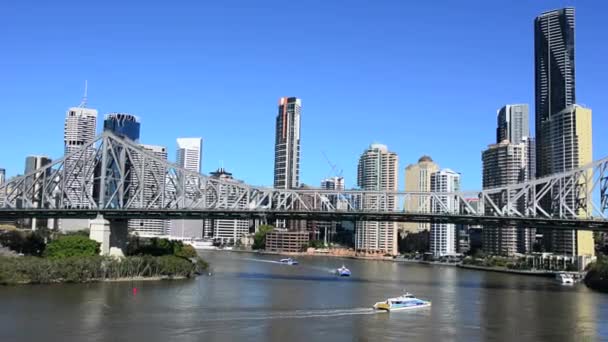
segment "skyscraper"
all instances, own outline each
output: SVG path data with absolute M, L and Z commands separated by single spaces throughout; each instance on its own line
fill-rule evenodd
M 432 223 L 430 230 L 430 251 L 436 257 L 448 255 L 452 255 L 456 253 L 456 242 L 457 238 L 455 224 L 439 223 Z M 444 169 L 433 173 L 430 180 L 430 191 L 437 192 L 456 192 L 460 190 L 460 174 L 448 169 Z M 433 212 L 439 212 L 444 211 L 446 207 L 449 213 L 457 213 L 459 210 L 459 205 L 453 196 L 443 196 L 439 195 L 436 199 L 432 200 L 431 204 Z
M 439 170 L 439 166 L 434 162 L 430 156 L 422 156 L 417 163 L 408 165 L 405 170 L 405 192 L 430 192 L 430 184 L 431 174 Z M 421 212 L 426 213 L 430 212 L 430 198 L 421 196 L 421 197 L 410 196 L 406 199 L 405 206 L 405 210 L 409 212 Z M 420 223 L 408 222 L 403 224 L 403 229 L 410 232 L 417 231 L 428 230 L 431 226 L 427 223 Z
M 592 162 L 592 110 L 576 105 L 571 105 L 554 114 L 544 123 L 551 134 L 543 140 L 551 147 L 544 152 L 550 152 L 546 159 L 549 163 L 544 168 L 552 173 L 563 172 L 577 168 Z M 589 256 L 594 256 L 593 231 L 575 231 L 563 230 L 555 231 L 545 230 L 543 234 L 546 249 L 558 254 L 578 256 L 584 255 Z M 571 193 L 565 195 L 570 207 L 575 207 L 576 197 Z M 560 208 L 544 208 L 548 212 L 554 212 Z M 578 217 L 584 217 L 585 213 L 579 210 Z M 588 200 L 592 194 L 584 194 Z M 592 175 L 586 175 L 589 179 Z
M 294 97 L 282 97 L 279 101 L 278 114 L 276 119 L 274 177 L 274 188 L 291 189 L 298 188 L 300 184 L 299 180 L 300 160 L 300 129 L 301 99 Z
M 575 90 L 575 64 L 574 60 L 575 54 L 575 13 L 574 8 L 565 8 L 546 12 L 537 17 L 534 22 L 535 40 L 535 95 L 536 115 L 537 177 L 545 176 L 552 173 L 551 166 L 550 137 L 553 133 L 549 129 L 547 123 L 551 116 L 561 111 L 568 106 L 576 103 Z
M 5 182 L 6 172 L 4 168 L 0 168 L 0 185 L 1 185 Z
M 576 168 L 592 161 L 592 143 L 591 110 L 576 105 L 575 80 L 575 8 L 565 8 L 544 13 L 535 19 L 535 73 L 536 127 L 536 177 L 542 177 Z M 559 231 L 543 230 L 543 239 L 546 250 L 559 254 L 575 256 L 594 256 L 594 251 L 592 231 Z M 545 211 L 552 213 L 556 210 L 548 198 L 540 203 Z M 566 200 L 575 203 L 574 194 L 568 194 Z M 585 214 L 579 211 L 579 217 Z M 579 266 L 585 264 L 579 260 Z
M 87 144 L 91 142 L 96 136 L 96 128 L 97 110 L 86 107 L 86 95 L 79 107 L 73 107 L 68 110 L 66 114 L 64 136 L 64 154 L 68 155 L 83 148 Z M 67 193 L 71 206 L 89 207 L 87 196 L 91 196 L 93 189 L 91 180 L 86 180 L 79 170 L 83 168 L 82 161 L 82 156 L 92 157 L 96 149 L 92 146 L 87 148 L 80 157 L 68 158 L 66 161 L 66 169 L 71 171 L 66 175 L 66 184 L 72 184 L 72 190 L 68 189 Z M 85 195 L 80 190 L 86 182 L 87 186 Z
M 85 93 L 80 105 L 76 107 L 69 108 L 66 114 L 64 130 L 64 155 L 68 156 L 73 153 L 82 149 L 95 138 L 96 134 L 97 117 L 98 111 L 91 108 L 87 108 L 87 92 L 85 83 Z M 64 165 L 66 172 L 64 179 L 65 184 L 70 184 L 66 187 L 65 196 L 70 206 L 76 208 L 90 208 L 90 203 L 89 198 L 93 197 L 93 173 L 88 180 L 82 171 L 86 169 L 83 158 L 92 158 L 95 152 L 94 146 L 90 146 L 76 155 L 70 157 L 66 157 Z M 88 228 L 88 219 L 60 219 L 58 227 L 61 231 L 80 230 Z
M 486 189 L 524 182 L 528 179 L 528 169 L 529 163 L 528 146 L 524 139 L 519 144 L 510 143 L 507 139 L 499 143 L 490 145 L 482 154 L 483 170 L 483 188 Z M 482 231 L 483 247 L 484 251 L 489 254 L 511 256 L 516 253 L 526 253 L 531 252 L 535 233 L 534 229 L 504 225 L 499 227 L 485 226 Z M 501 207 L 507 204 L 502 202 L 504 194 L 496 194 L 490 196 L 497 206 Z M 518 211 L 523 212 L 526 198 L 522 197 L 516 205 Z M 489 210 L 486 214 L 491 214 L 489 205 L 485 210 Z
M 140 132 L 140 124 L 139 119 L 135 116 L 130 114 L 122 113 L 110 113 L 105 116 L 104 125 L 104 131 L 109 131 L 120 137 L 129 139 L 135 142 L 139 142 Z
M 199 173 L 201 172 L 202 150 L 202 138 L 177 138 L 177 157 L 176 155 L 177 164 L 186 169 L 187 170 Z
M 198 138 L 177 138 L 177 143 L 176 160 L 178 165 L 187 170 L 197 173 L 201 173 L 202 143 L 202 138 Z M 204 220 L 171 220 L 171 235 L 175 236 L 195 238 L 199 238 L 203 237 L 204 224 Z M 196 195 L 198 192 L 195 188 L 199 186 L 198 177 L 191 177 L 192 181 L 188 184 L 193 184 L 185 189 L 187 192 L 191 192 L 191 197 Z
M 396 153 L 389 151 L 386 145 L 378 144 L 372 144 L 368 149 L 364 151 L 359 160 L 358 167 L 358 185 L 362 190 L 391 191 L 397 191 L 398 183 L 398 157 Z M 387 253 L 393 255 L 397 255 L 397 223 L 393 222 L 357 222 L 355 238 L 355 246 L 356 250 L 368 253 Z M 364 199 L 363 209 L 371 209 L 379 204 L 374 198 Z M 396 210 L 397 204 L 395 197 L 389 196 L 387 200 L 387 208 L 390 210 Z
M 159 208 L 152 203 L 155 195 L 167 182 L 167 171 L 164 165 L 157 161 L 149 160 L 146 164 L 144 170 L 144 181 L 143 196 L 144 202 L 148 204 L 150 208 Z M 128 223 L 129 230 L 144 236 L 156 236 L 168 234 L 169 225 L 167 220 L 157 219 L 131 219 Z M 140 146 L 147 152 L 163 160 L 167 161 L 167 150 L 164 146 L 148 145 L 141 144 Z M 141 165 L 142 161 L 139 155 L 135 154 L 133 158 L 133 164 L 136 169 L 141 169 Z M 136 178 L 132 188 L 135 189 L 139 187 L 138 181 Z
M 497 136 L 496 143 L 499 143 L 505 140 L 507 140 L 513 143 L 519 143 L 526 137 L 530 137 L 529 122 L 529 109 L 527 104 L 515 104 L 511 105 L 507 105 L 498 110 L 497 115 Z

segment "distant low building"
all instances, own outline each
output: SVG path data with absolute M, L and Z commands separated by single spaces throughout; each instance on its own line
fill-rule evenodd
M 309 240 L 309 233 L 304 231 L 284 231 L 276 229 L 266 234 L 266 243 L 265 250 L 273 252 L 298 252 L 302 251 L 303 247 L 308 246 Z

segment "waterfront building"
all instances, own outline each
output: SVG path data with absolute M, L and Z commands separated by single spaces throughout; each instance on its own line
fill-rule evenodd
M 405 170 L 405 192 L 430 192 L 430 182 L 431 174 L 439 170 L 439 166 L 434 162 L 430 156 L 423 155 L 425 156 L 420 157 L 417 163 L 408 165 Z M 411 196 L 405 199 L 405 210 L 409 212 L 414 212 L 429 213 L 431 202 L 429 196 L 421 196 L 419 197 Z M 430 223 L 421 223 L 407 222 L 402 225 L 404 231 L 409 232 L 417 232 L 430 229 Z
M 578 105 L 571 105 L 553 115 L 544 123 L 551 135 L 543 139 L 551 146 L 543 152 L 548 154 L 546 160 L 550 163 L 544 167 L 551 173 L 558 173 L 578 168 L 592 162 L 592 110 Z M 543 234 L 543 241 L 547 250 L 560 255 L 583 256 L 592 257 L 594 253 L 593 231 L 545 230 Z M 576 200 L 574 194 L 567 194 L 566 199 L 573 208 Z M 578 218 L 585 218 L 585 212 L 581 209 L 578 214 Z M 557 208 L 548 208 L 548 213 L 559 209 Z M 587 197 L 590 202 L 591 194 L 580 194 Z M 587 174 L 588 180 L 593 175 Z
M 482 181 L 484 189 L 506 186 L 527 181 L 529 160 L 528 155 L 528 145 L 523 141 L 515 144 L 505 140 L 499 143 L 490 145 L 482 154 L 483 174 Z M 483 230 L 483 248 L 486 253 L 493 255 L 511 256 L 517 253 L 526 253 L 531 252 L 535 233 L 534 229 L 512 226 L 502 226 L 498 227 L 486 226 Z M 490 197 L 500 208 L 507 204 L 502 202 L 503 194 L 495 194 Z M 518 211 L 523 212 L 526 204 L 526 198 L 524 197 L 516 204 Z M 486 207 L 486 214 L 491 214 L 491 207 Z
M 240 240 L 243 237 L 248 235 L 250 230 L 251 221 L 246 219 L 208 219 L 204 221 L 204 229 L 203 236 L 210 237 L 223 244 L 233 244 Z M 229 183 L 244 183 L 241 181 L 233 178 L 233 174 L 220 167 L 214 172 L 210 172 L 210 177 L 216 179 Z M 220 196 L 227 196 L 229 203 L 237 200 L 236 195 L 231 195 L 224 192 Z M 237 205 L 239 209 L 243 209 L 247 203 L 243 201 Z M 213 198 L 209 196 L 208 200 L 213 200 Z M 222 191 L 226 191 L 225 187 Z
M 576 168 L 592 161 L 592 143 L 591 110 L 577 105 L 575 87 L 575 8 L 564 8 L 546 12 L 537 17 L 534 22 L 535 42 L 535 76 L 536 134 L 536 176 L 542 177 Z M 543 241 L 546 250 L 558 254 L 582 257 L 578 260 L 589 260 L 594 254 L 593 234 L 591 231 L 543 230 Z M 553 211 L 550 198 L 539 203 L 547 213 Z M 570 194 L 571 201 L 574 201 L 574 195 Z M 579 262 L 579 267 L 583 266 L 584 262 Z M 585 214 L 580 212 L 579 218 Z
M 430 229 L 430 251 L 434 257 L 438 257 L 456 254 L 456 242 L 457 238 L 455 225 L 446 223 L 432 223 Z M 430 185 L 431 192 L 456 192 L 460 190 L 460 174 L 448 169 L 442 169 L 431 174 Z M 441 212 L 446 210 L 442 208 L 447 208 L 447 211 L 454 214 L 459 212 L 459 205 L 453 196 L 444 196 L 440 195 L 436 197 L 438 198 L 431 201 L 431 210 L 434 212 Z
M 139 142 L 140 132 L 140 120 L 135 116 L 130 114 L 124 113 L 110 113 L 105 116 L 103 130 L 111 132 L 116 135 L 122 138 L 127 138 L 135 142 Z
M 152 208 L 160 208 L 152 203 L 156 190 L 161 188 L 167 184 L 167 171 L 165 166 L 160 162 L 153 160 L 148 160 L 145 167 L 143 197 L 145 202 Z M 169 224 L 167 220 L 159 219 L 131 219 L 128 223 L 129 232 L 135 233 L 141 236 L 157 236 L 169 234 Z M 139 144 L 141 148 L 164 161 L 167 161 L 167 149 L 163 146 Z M 133 159 L 134 167 L 140 170 L 142 161 L 139 155 L 135 154 Z M 139 184 L 134 183 L 133 189 L 139 188 Z M 136 178 L 133 182 L 139 182 Z
M 279 99 L 278 113 L 276 118 L 275 133 L 274 179 L 274 187 L 282 189 L 294 189 L 299 188 L 300 184 L 299 174 L 300 172 L 300 121 L 302 106 L 301 99 L 294 97 L 283 97 Z M 306 222 L 299 220 L 276 220 L 276 226 L 280 228 L 288 228 L 294 230 L 299 230 L 306 227 Z
M 301 252 L 304 248 L 308 246 L 309 240 L 309 233 L 304 231 L 287 231 L 278 229 L 274 229 L 266 234 L 265 251 L 276 252 L 282 253 L 286 252 L 290 253 Z
M 358 166 L 358 186 L 363 190 L 374 191 L 397 191 L 398 181 L 398 157 L 396 153 L 389 151 L 386 145 L 378 144 L 373 144 L 360 155 Z M 378 253 L 394 255 L 398 254 L 397 245 L 397 223 L 393 222 L 371 222 L 357 222 L 355 238 L 355 246 L 356 250 L 366 253 Z M 366 198 L 362 204 L 363 209 L 372 209 L 378 205 L 377 201 L 372 198 Z M 387 198 L 386 209 L 391 210 L 396 210 L 397 206 L 396 198 L 390 196 Z
M 81 151 L 71 157 L 66 157 L 64 167 L 66 171 L 65 178 L 65 184 L 70 184 L 65 190 L 65 196 L 69 201 L 71 207 L 78 208 L 90 208 L 90 203 L 89 198 L 93 197 L 93 183 L 92 174 L 90 179 L 86 179 L 80 170 L 85 169 L 83 163 L 84 158 L 91 158 L 95 152 L 94 146 L 87 146 L 96 137 L 97 114 L 97 110 L 87 107 L 87 91 L 85 86 L 85 93 L 79 106 L 69 108 L 66 113 L 64 129 L 64 155 L 67 156 L 77 151 Z M 88 219 L 60 219 L 58 221 L 60 230 L 65 231 L 80 230 L 88 228 Z

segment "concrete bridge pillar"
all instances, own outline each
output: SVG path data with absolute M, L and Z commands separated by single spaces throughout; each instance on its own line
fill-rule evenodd
M 94 240 L 100 243 L 100 255 L 107 255 L 120 257 L 124 257 L 126 246 L 128 233 L 127 220 L 115 220 L 109 221 L 104 218 L 103 215 L 99 215 L 94 219 L 89 221 L 90 235 L 90 239 Z

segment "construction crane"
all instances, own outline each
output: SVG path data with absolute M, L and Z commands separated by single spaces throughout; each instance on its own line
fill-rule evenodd
M 343 171 L 341 168 L 338 173 L 337 170 L 337 166 L 330 161 L 325 151 L 322 151 L 322 153 L 326 161 L 330 167 L 331 169 L 332 176 L 341 177 L 342 177 Z

